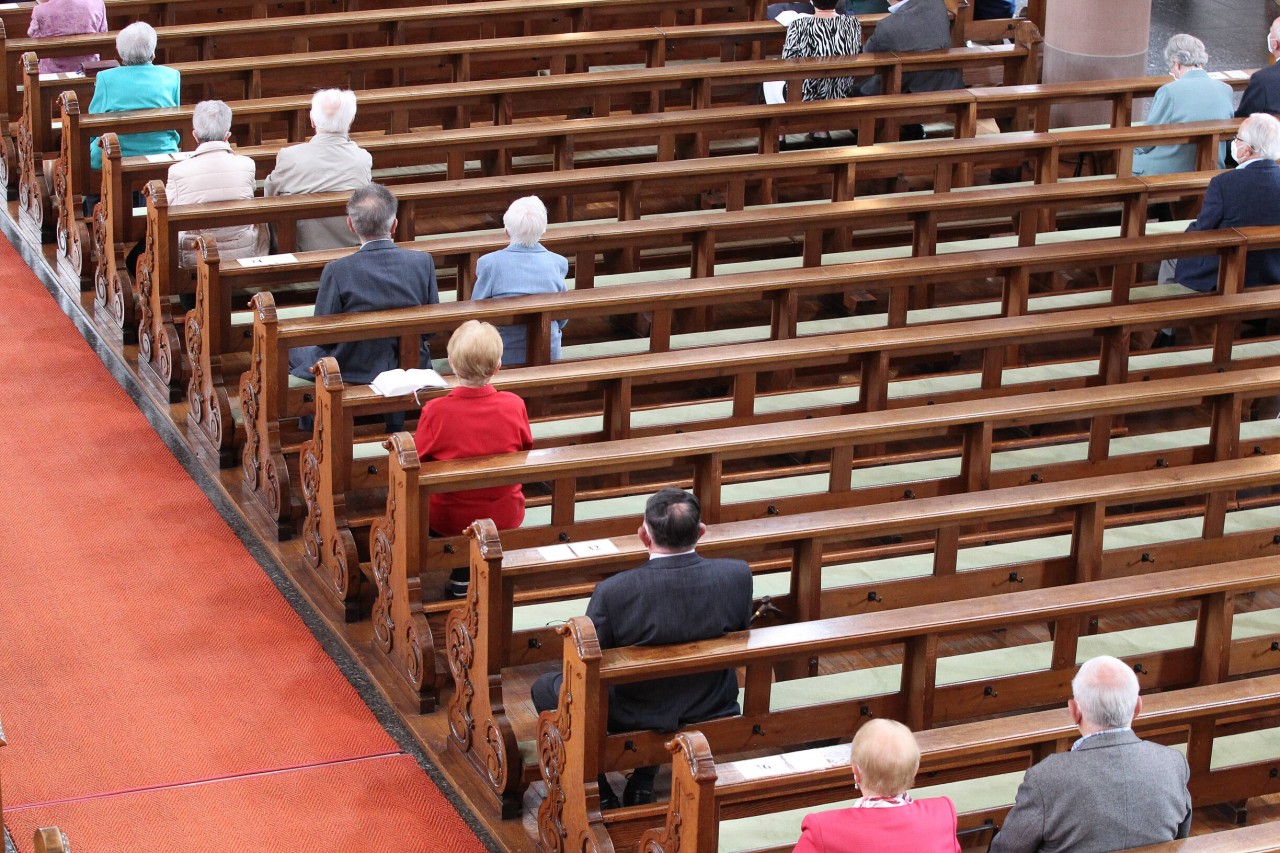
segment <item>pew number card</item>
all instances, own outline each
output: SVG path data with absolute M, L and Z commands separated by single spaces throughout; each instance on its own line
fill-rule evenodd
M 538 552 L 547 562 L 554 562 L 573 559 L 574 555 L 569 546 L 564 544 L 539 547 Z
M 552 545 L 538 548 L 539 553 L 547 562 L 552 562 L 606 555 L 618 553 L 618 549 L 610 539 L 601 539 L 576 543 Z
M 841 765 L 847 759 L 848 751 L 846 746 L 835 750 L 829 749 L 813 749 L 756 759 L 735 762 L 735 767 L 746 781 L 787 774 L 819 771 Z
M 595 540 L 577 543 L 570 543 L 568 546 L 575 556 L 581 558 L 610 555 L 618 553 L 619 550 L 610 539 Z
M 282 254 L 254 257 L 242 258 L 238 260 L 241 267 L 264 267 L 292 263 L 296 261 L 296 257 L 291 253 Z

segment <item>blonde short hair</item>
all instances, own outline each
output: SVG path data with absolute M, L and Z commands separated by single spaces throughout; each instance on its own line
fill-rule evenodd
M 899 722 L 882 718 L 875 718 L 864 724 L 854 736 L 851 746 L 851 761 L 861 772 L 861 787 L 883 796 L 900 796 L 910 789 L 919 767 L 920 753 L 914 736 L 909 728 Z
M 447 346 L 447 354 L 449 362 L 457 376 L 465 382 L 486 384 L 500 366 L 503 349 L 503 341 L 497 329 L 491 324 L 474 320 L 467 320 L 451 336 Z

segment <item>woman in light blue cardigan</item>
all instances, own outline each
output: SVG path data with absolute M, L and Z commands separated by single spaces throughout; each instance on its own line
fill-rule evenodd
M 1169 124 L 1232 118 L 1234 114 L 1233 93 L 1230 85 L 1209 77 L 1204 68 L 1208 59 L 1203 43 L 1192 35 L 1178 34 L 1170 38 L 1163 53 L 1175 80 L 1158 88 L 1146 118 L 1146 125 Z M 1196 171 L 1196 145 L 1190 144 L 1137 148 L 1134 152 L 1133 174 L 1138 175 L 1154 175 Z M 1215 168 L 1223 168 L 1225 144 L 1220 147 Z
M 511 242 L 506 248 L 480 257 L 477 262 L 477 277 L 472 296 L 474 300 L 563 292 L 568 269 L 567 259 L 546 249 L 538 241 L 547 229 L 547 212 L 544 204 L 534 195 L 515 200 L 503 216 L 504 229 Z M 503 342 L 502 366 L 526 364 L 527 330 L 525 325 L 498 326 Z M 568 320 L 558 320 L 551 323 L 550 359 L 560 359 L 561 330 Z

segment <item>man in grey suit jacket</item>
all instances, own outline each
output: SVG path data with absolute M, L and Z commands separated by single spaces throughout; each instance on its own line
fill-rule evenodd
M 1131 668 L 1112 656 L 1099 656 L 1083 664 L 1072 683 L 1073 697 L 1067 706 L 1082 735 L 1068 752 L 1050 756 L 1026 772 L 1014 805 L 990 847 L 991 853 L 1031 853 L 1035 851 L 1071 851 L 1075 853 L 1102 853 L 1187 837 L 1191 821 L 1191 802 L 1188 790 L 1189 768 L 1182 754 L 1168 747 L 1140 740 L 1131 729 L 1132 719 L 1142 710 L 1137 678 Z
M 663 645 L 713 638 L 749 627 L 752 611 L 752 578 L 749 566 L 740 560 L 703 558 L 695 552 L 696 543 L 706 531 L 696 496 L 668 486 L 649 498 L 638 535 L 650 553 L 650 561 L 597 583 L 587 609 L 602 649 L 638 645 Z M 608 724 L 610 732 L 643 729 L 674 731 L 689 724 L 738 714 L 736 671 L 726 670 L 660 679 L 621 686 L 610 690 Z M 623 801 L 626 806 L 652 802 L 656 767 L 637 767 L 627 784 Z M 530 694 L 539 712 L 556 709 L 562 673 L 547 673 L 536 681 Z M 602 808 L 617 807 L 617 798 L 603 775 L 599 779 Z
M 310 119 L 316 134 L 307 142 L 281 149 L 278 153 L 275 167 L 264 182 L 264 196 L 286 195 L 353 190 L 372 182 L 372 156 L 347 137 L 356 113 L 356 98 L 354 92 L 327 88 L 313 95 Z M 359 245 L 341 216 L 301 221 L 297 224 L 297 251 L 307 251 Z
M 891 14 L 877 25 L 873 34 L 863 46 L 863 52 L 904 52 L 946 49 L 951 46 L 950 21 L 944 0 L 905 0 L 890 7 Z M 950 90 L 964 88 L 963 75 L 954 68 L 905 73 L 902 79 L 903 93 Z M 882 90 L 881 78 L 877 75 L 864 82 L 859 89 L 862 95 L 879 95 Z
M 355 191 L 347 207 L 346 225 L 361 244 L 359 251 L 328 263 L 322 274 L 314 312 L 315 316 L 385 310 L 439 303 L 433 258 L 428 253 L 399 248 L 390 238 L 397 225 L 395 196 L 385 187 L 371 182 Z M 311 380 L 310 368 L 319 358 L 331 356 L 337 360 L 345 382 L 369 383 L 381 372 L 397 368 L 431 367 L 431 358 L 427 341 L 422 339 L 418 364 L 400 365 L 396 338 L 387 338 L 298 348 L 290 351 L 290 373 L 300 378 Z M 403 426 L 403 413 L 388 416 L 388 428 L 394 431 Z

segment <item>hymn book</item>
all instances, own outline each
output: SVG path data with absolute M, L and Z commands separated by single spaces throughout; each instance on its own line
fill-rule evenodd
M 369 386 L 376 392 L 385 397 L 408 395 L 424 388 L 447 388 L 449 383 L 434 369 L 395 369 L 380 373 Z

